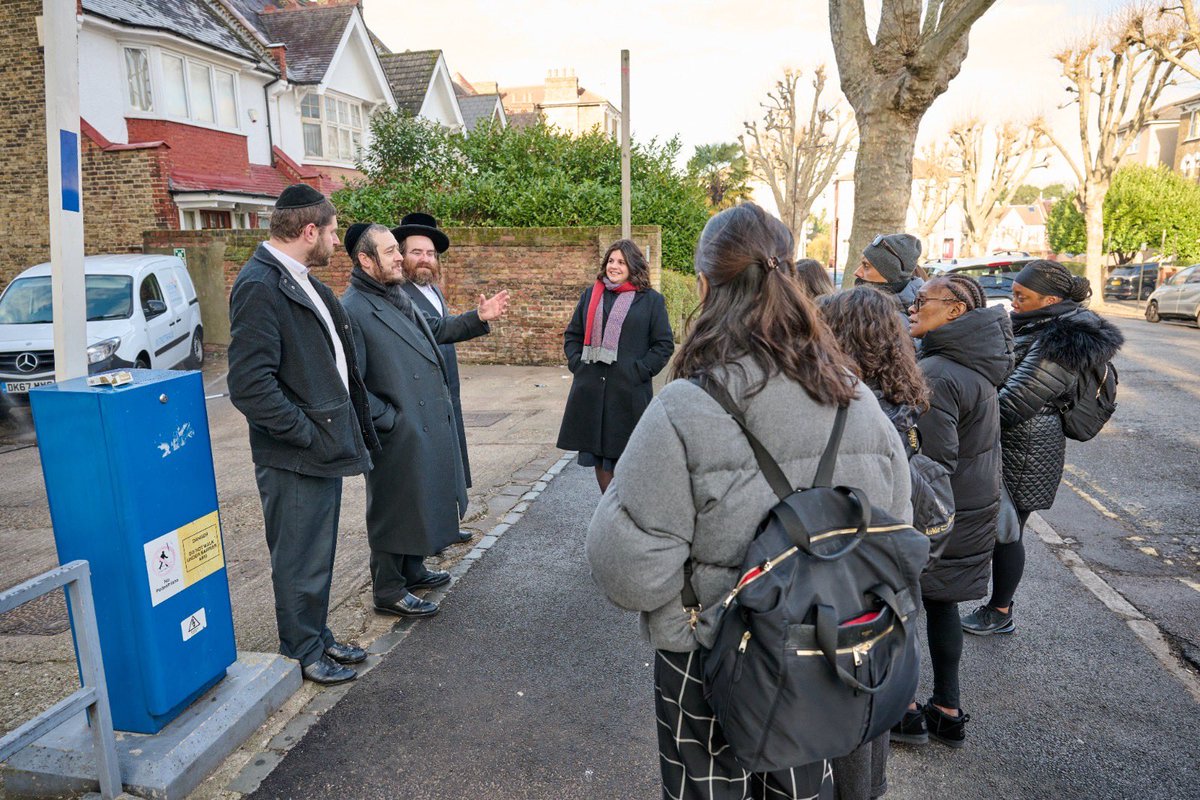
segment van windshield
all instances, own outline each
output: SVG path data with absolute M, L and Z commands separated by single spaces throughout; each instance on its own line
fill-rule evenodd
M 25 324 L 48 323 L 53 322 L 51 278 L 47 276 L 16 279 L 0 298 L 0 324 Z M 132 301 L 132 277 L 117 275 L 86 275 L 85 280 L 87 321 L 123 319 L 131 316 L 133 308 Z

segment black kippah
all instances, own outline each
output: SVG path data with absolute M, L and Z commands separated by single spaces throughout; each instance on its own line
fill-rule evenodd
M 288 187 L 282 192 L 275 204 L 275 209 L 296 209 L 314 206 L 322 202 L 326 199 L 322 193 L 306 184 L 296 184 Z
M 346 252 L 352 256 L 356 245 L 363 233 L 370 227 L 370 223 L 354 223 L 349 226 L 345 234 L 343 241 Z

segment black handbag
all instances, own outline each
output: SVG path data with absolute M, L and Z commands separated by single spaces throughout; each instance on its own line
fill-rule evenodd
M 700 384 L 736 420 L 749 441 L 762 472 L 779 499 L 763 521 L 745 556 L 740 580 L 724 599 L 714 646 L 704 654 L 705 693 L 732 751 L 745 769 L 756 772 L 776 771 L 845 755 L 888 730 L 901 719 L 918 686 L 919 662 L 915 625 L 920 594 L 919 577 L 929 553 L 929 538 L 871 505 L 862 489 L 831 485 L 847 410 L 840 407 L 811 489 L 793 489 L 780 467 L 746 425 L 744 417 L 722 386 L 708 381 Z M 685 606 L 693 591 L 685 580 Z

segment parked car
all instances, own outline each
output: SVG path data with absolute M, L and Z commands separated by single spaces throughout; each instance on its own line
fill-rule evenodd
M 164 369 L 180 367 L 199 367 L 203 359 L 203 326 L 195 289 L 183 262 L 177 257 L 158 255 L 99 255 L 84 258 L 88 372 L 93 373 L 128 367 Z M 50 264 L 45 263 L 27 269 L 17 276 L 0 295 L 0 394 L 16 403 L 27 404 L 29 388 L 54 382 L 54 359 Z
M 1121 300 L 1134 299 L 1144 300 L 1148 298 L 1157 286 L 1159 273 L 1159 263 L 1145 263 L 1141 264 L 1129 264 L 1112 269 L 1102 291 L 1104 300 L 1115 299 Z
M 936 274 L 948 274 L 952 273 L 965 274 L 975 278 L 980 284 L 987 298 L 987 306 L 1001 306 L 1011 312 L 1012 304 L 1012 286 L 1015 277 L 1025 265 L 1035 259 L 1024 257 L 1015 259 L 1007 256 L 995 256 L 982 260 L 982 263 L 974 263 L 964 266 L 954 266 L 940 270 Z
M 1163 319 L 1183 319 L 1194 320 L 1200 327 L 1200 264 L 1190 266 L 1178 272 L 1159 287 L 1149 296 L 1145 312 L 1146 319 L 1151 322 L 1158 322 Z

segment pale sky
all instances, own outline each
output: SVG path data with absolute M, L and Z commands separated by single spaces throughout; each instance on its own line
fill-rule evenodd
M 620 49 L 631 49 L 631 117 L 635 139 L 681 137 L 685 161 L 697 144 L 737 139 L 744 121 L 758 115 L 758 105 L 787 66 L 808 71 L 821 62 L 829 65 L 831 89 L 840 97 L 827 21 L 827 0 L 613 0 L 577 3 L 513 0 L 502 4 L 483 0 L 457 0 L 436 4 L 399 3 L 395 0 L 365 0 L 366 21 L 392 50 L 443 49 L 451 73 L 460 72 L 469 80 L 495 80 L 502 87 L 541 83 L 550 69 L 574 69 L 582 85 L 620 106 Z M 1071 113 L 1055 109 L 1066 97 L 1052 53 L 1069 35 L 1081 33 L 1096 17 L 1121 5 L 1120 0 L 999 0 L 973 28 L 968 58 L 947 92 L 936 101 L 922 123 L 920 142 L 938 138 L 956 118 L 972 113 L 997 122 L 1048 113 L 1067 137 L 1073 133 Z M 1070 178 L 1065 166 L 1059 165 L 1030 178 L 1038 184 Z

